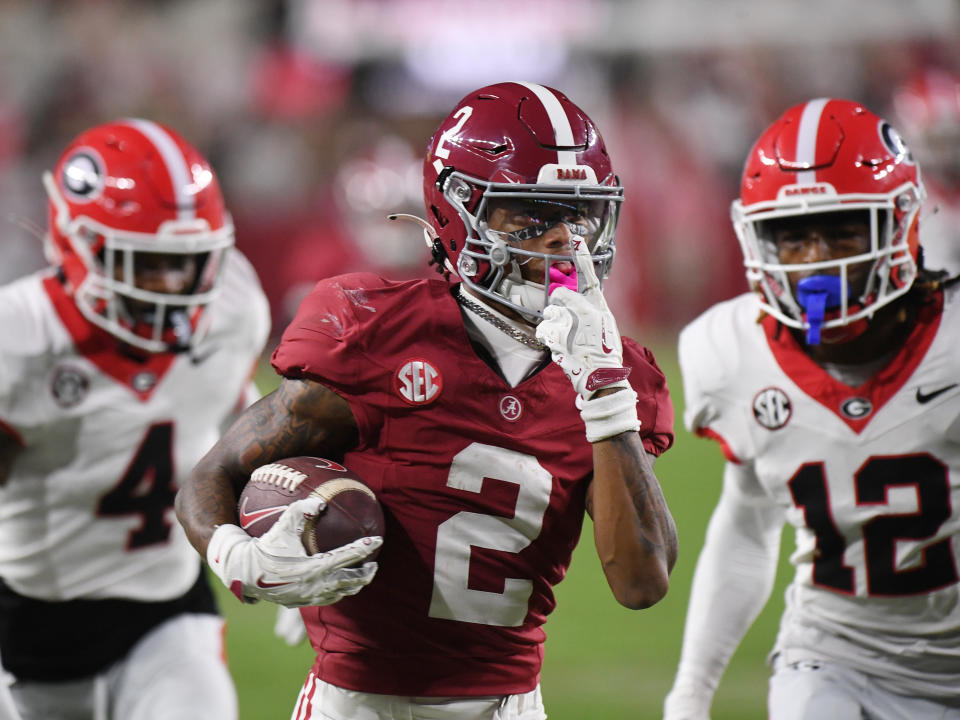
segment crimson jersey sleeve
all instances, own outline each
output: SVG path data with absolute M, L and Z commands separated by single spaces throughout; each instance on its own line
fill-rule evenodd
M 396 292 L 396 286 L 373 274 L 359 273 L 333 277 L 320 281 L 302 303 L 270 359 L 274 369 L 284 377 L 310 379 L 321 382 L 349 400 L 362 436 L 371 432 L 381 421 L 378 410 L 391 402 L 383 395 L 385 366 L 378 360 L 376 326 L 388 324 L 389 318 L 378 318 L 376 308 L 370 304 L 372 296 L 390 295 Z
M 638 395 L 638 417 L 641 422 L 640 432 L 646 451 L 658 457 L 672 446 L 674 439 L 674 411 L 665 376 L 657 364 L 652 352 L 632 339 L 623 337 L 624 365 L 631 367 L 631 373 L 628 379 Z

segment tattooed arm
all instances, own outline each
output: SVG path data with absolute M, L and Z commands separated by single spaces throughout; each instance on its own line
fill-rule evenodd
M 194 547 L 205 557 L 212 533 L 218 525 L 237 522 L 236 507 L 237 498 L 253 470 L 260 466 L 279 459 L 300 455 L 318 455 L 338 459 L 357 442 L 357 425 L 347 402 L 324 386 L 313 381 L 284 379 L 276 390 L 249 407 L 234 423 L 191 472 L 176 498 L 176 514 Z
M 634 432 L 624 432 L 593 444 L 594 476 L 587 495 L 587 509 L 594 521 L 594 539 L 603 570 L 616 599 L 624 606 L 634 609 L 649 607 L 659 601 L 667 592 L 669 574 L 676 560 L 678 543 L 675 525 L 655 476 L 651 459 L 644 449 L 639 435 Z

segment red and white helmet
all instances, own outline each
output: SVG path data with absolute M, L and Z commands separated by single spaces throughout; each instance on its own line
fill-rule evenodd
M 941 69 L 929 68 L 911 77 L 894 95 L 893 105 L 899 125 L 932 176 L 949 186 L 945 190 L 960 191 L 960 75 Z
M 792 107 L 763 132 L 749 153 L 742 178 L 740 198 L 732 203 L 731 216 L 743 253 L 748 283 L 760 293 L 762 308 L 790 327 L 809 329 L 803 310 L 792 292 L 787 273 L 813 270 L 840 277 L 841 304 L 821 326 L 830 329 L 870 318 L 876 310 L 908 292 L 916 276 L 918 249 L 917 214 L 925 196 L 918 166 L 895 128 L 857 103 L 845 100 L 820 98 Z M 869 252 L 837 260 L 791 265 L 779 263 L 777 249 L 763 224 L 770 219 L 861 209 L 869 215 L 871 242 Z M 871 264 L 866 284 L 859 296 L 850 297 L 849 267 L 866 261 Z
M 43 179 L 48 196 L 48 233 L 46 248 L 50 260 L 60 266 L 79 309 L 87 319 L 129 344 L 150 352 L 187 350 L 198 342 L 205 330 L 202 310 L 215 296 L 224 252 L 234 244 L 234 228 L 215 175 L 206 159 L 175 131 L 157 123 L 140 119 L 126 119 L 93 127 L 77 136 L 63 152 L 52 173 L 45 172 Z M 135 270 L 139 253 L 180 255 L 195 260 L 196 274 L 191 286 L 181 295 L 138 288 Z M 153 308 L 147 323 L 130 316 L 127 302 Z
M 532 318 L 540 318 L 548 298 L 548 272 L 551 262 L 569 262 L 570 257 L 526 251 L 517 237 L 492 230 L 486 225 L 489 201 L 507 198 L 574 204 L 586 210 L 590 221 L 586 236 L 601 281 L 609 274 L 615 253 L 614 236 L 623 192 L 595 123 L 558 90 L 527 82 L 506 82 L 484 87 L 465 96 L 430 138 L 423 167 L 424 195 L 427 217 L 431 226 L 426 235 L 436 261 L 459 276 L 471 289 Z M 544 279 L 541 284 L 522 279 L 519 265 L 532 257 L 544 258 Z

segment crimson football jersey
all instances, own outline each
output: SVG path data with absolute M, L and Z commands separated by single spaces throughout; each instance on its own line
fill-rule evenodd
M 370 274 L 354 274 L 323 280 L 305 300 L 273 356 L 274 367 L 285 377 L 314 379 L 333 389 L 349 403 L 359 427 L 359 445 L 345 456 L 345 464 L 372 486 L 384 506 L 387 526 L 376 578 L 360 593 L 327 607 L 304 609 L 303 615 L 317 658 L 313 671 L 327 682 L 352 690 L 409 696 L 469 696 L 523 693 L 536 686 L 543 657 L 543 623 L 556 604 L 551 588 L 563 578 L 580 535 L 593 454 L 575 403 L 575 392 L 561 369 L 552 363 L 513 388 L 474 353 L 449 284 L 439 279 L 391 282 Z M 647 451 L 660 456 L 673 442 L 673 410 L 664 378 L 650 351 L 624 338 L 624 364 L 633 367 L 629 378 L 639 397 L 640 432 Z

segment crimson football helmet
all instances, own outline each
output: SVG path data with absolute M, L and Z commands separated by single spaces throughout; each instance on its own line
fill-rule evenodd
M 814 270 L 824 279 L 838 278 L 835 304 L 815 322 L 825 329 L 846 326 L 845 339 L 861 333 L 872 314 L 908 291 L 917 275 L 918 240 L 917 214 L 925 196 L 918 166 L 895 128 L 857 103 L 845 100 L 820 98 L 791 107 L 764 132 L 749 153 L 742 178 L 740 198 L 732 203 L 731 216 L 743 253 L 748 283 L 759 292 L 763 309 L 789 327 L 810 331 L 811 325 L 803 305 L 794 295 L 787 273 Z M 829 261 L 790 265 L 781 263 L 767 221 L 783 218 L 860 209 L 869 220 L 870 248 L 866 253 Z M 851 265 L 870 263 L 864 288 L 852 288 L 849 281 Z
M 960 190 L 960 75 L 941 69 L 929 68 L 913 76 L 894 94 L 893 105 L 900 126 L 922 160 L 930 175 L 950 186 L 947 190 Z
M 623 192 L 595 123 L 560 91 L 527 82 L 505 82 L 482 88 L 464 97 L 431 137 L 423 167 L 424 198 L 429 225 L 425 233 L 436 263 L 459 276 L 473 291 L 509 307 L 536 322 L 548 300 L 550 263 L 570 262 L 570 255 L 543 254 L 524 249 L 524 240 L 542 234 L 559 220 L 540 222 L 515 234 L 496 231 L 487 226 L 490 205 L 506 199 L 528 203 L 527 207 L 551 207 L 542 217 L 573 211 L 578 223 L 564 223 L 587 240 L 601 282 L 609 273 L 615 253 L 614 236 Z M 534 256 L 544 260 L 543 282 L 532 282 L 521 277 L 520 266 Z
M 45 245 L 50 260 L 59 265 L 80 312 L 90 321 L 131 345 L 150 352 L 184 351 L 196 345 L 206 328 L 203 310 L 216 294 L 224 252 L 234 244 L 234 229 L 216 177 L 206 159 L 174 130 L 148 120 L 128 119 L 93 127 L 76 137 L 63 152 L 53 171 L 44 173 L 43 182 L 48 195 L 48 234 Z M 186 281 L 178 292 L 160 292 L 141 278 L 158 259 L 165 272 L 173 272 Z

